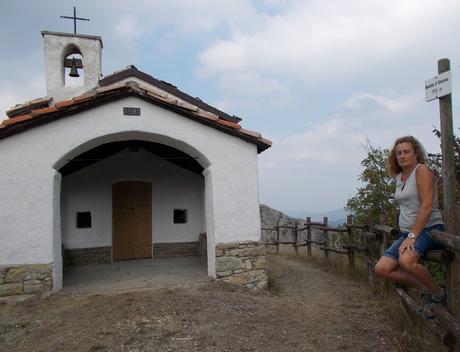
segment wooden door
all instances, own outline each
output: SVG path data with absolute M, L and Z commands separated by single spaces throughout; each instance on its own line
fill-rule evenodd
M 114 260 L 122 260 L 148 258 L 152 257 L 152 233 L 151 202 L 152 188 L 151 183 L 139 181 L 123 181 L 113 184 L 112 188 L 113 202 L 113 256 Z

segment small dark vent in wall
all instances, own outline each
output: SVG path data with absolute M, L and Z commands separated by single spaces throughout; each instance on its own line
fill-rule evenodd
M 187 223 L 187 210 L 185 209 L 174 209 L 174 223 L 176 224 L 180 224 Z
M 77 216 L 76 221 L 77 228 L 91 228 L 91 212 L 77 212 Z

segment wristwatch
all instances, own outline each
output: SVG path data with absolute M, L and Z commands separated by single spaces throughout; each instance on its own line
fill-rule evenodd
M 412 232 L 410 232 L 407 236 L 407 238 L 416 240 L 417 238 L 417 236 Z

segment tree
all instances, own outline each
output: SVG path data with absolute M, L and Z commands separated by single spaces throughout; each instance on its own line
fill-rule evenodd
M 383 149 L 372 146 L 367 139 L 365 147 L 367 154 L 366 158 L 361 163 L 363 170 L 358 179 L 363 182 L 363 186 L 357 189 L 357 194 L 353 197 L 347 200 L 346 209 L 351 211 L 354 215 L 356 222 L 363 223 L 369 222 L 370 218 L 375 222 L 378 222 L 381 214 L 386 216 L 388 224 L 395 226 L 397 209 L 394 200 L 394 192 L 395 186 L 394 181 L 388 172 L 387 165 L 388 149 Z

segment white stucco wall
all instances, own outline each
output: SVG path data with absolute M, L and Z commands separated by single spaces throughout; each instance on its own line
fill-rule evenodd
M 206 229 L 211 242 L 220 243 L 260 239 L 260 225 L 257 165 L 257 149 L 255 145 L 133 97 L 109 103 L 0 140 L 0 237 L 0 265 L 44 263 L 54 262 L 59 255 L 53 247 L 54 235 L 53 230 L 60 219 L 56 211 L 57 191 L 54 168 L 58 170 L 70 159 L 98 145 L 117 140 L 142 139 L 165 144 L 181 150 L 197 159 L 207 171 L 205 178 Z M 141 108 L 141 117 L 127 117 L 121 114 L 124 106 Z
M 61 206 L 60 202 L 61 190 L 61 183 L 62 179 L 61 174 L 57 171 L 53 169 L 54 176 L 53 188 L 53 213 L 54 221 L 52 222 L 53 228 L 52 241 L 53 239 L 53 253 L 52 266 L 53 274 L 52 272 L 53 282 L 53 291 L 57 291 L 62 289 L 63 262 L 62 253 L 61 219 Z
M 112 246 L 112 184 L 119 181 L 132 180 L 152 182 L 152 223 L 153 243 L 198 241 L 199 233 L 204 231 L 203 217 L 204 177 L 159 158 L 141 148 L 138 153 L 125 150 L 76 172 L 64 177 L 62 183 L 62 239 L 66 248 L 83 248 L 107 246 Z M 81 211 L 91 211 L 92 228 L 76 228 L 76 213 Z M 186 224 L 173 224 L 173 209 L 187 209 L 188 220 Z

